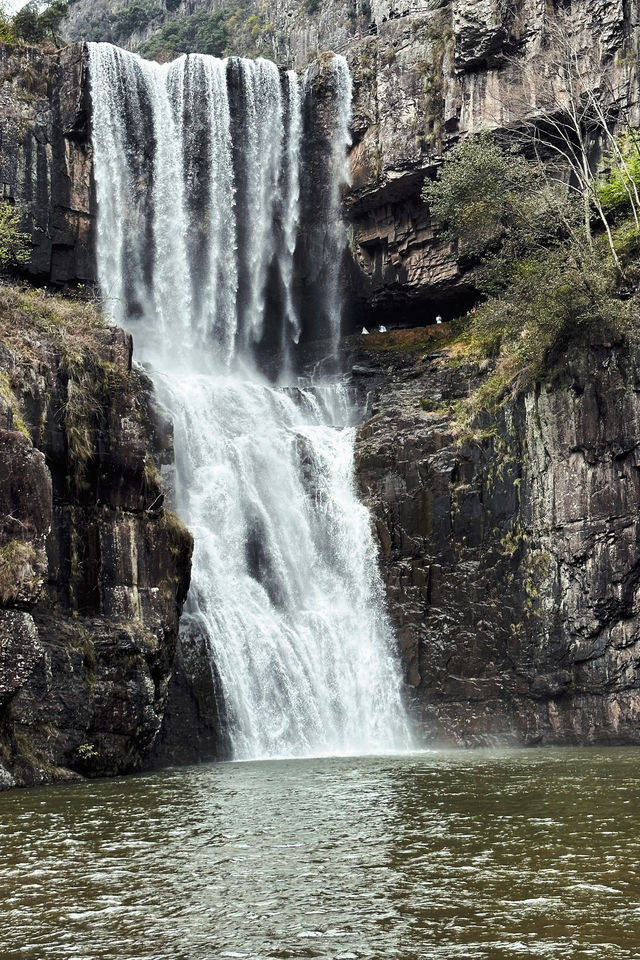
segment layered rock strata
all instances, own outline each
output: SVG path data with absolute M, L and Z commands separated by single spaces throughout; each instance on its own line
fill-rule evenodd
M 0 291 L 3 330 L 0 339 L 0 784 L 5 786 L 51 782 L 79 776 L 122 773 L 137 769 L 150 758 L 162 724 L 178 638 L 178 622 L 189 583 L 192 537 L 165 507 L 160 471 L 170 470 L 172 459 L 172 426 L 154 403 L 150 381 L 131 365 L 132 339 L 121 330 L 82 325 L 60 333 L 61 316 L 41 294 L 10 294 Z M 20 331 L 15 338 L 7 327 L 8 316 Z
M 497 415 L 462 431 L 453 412 L 456 403 L 482 382 L 477 365 L 452 367 L 436 344 L 420 355 L 370 352 L 359 357 L 374 384 L 377 371 L 384 370 L 384 387 L 377 390 L 373 416 L 360 428 L 357 445 L 358 475 L 364 497 L 372 509 L 380 544 L 382 569 L 414 703 L 429 737 L 437 741 L 467 746 L 485 744 L 640 743 L 640 632 L 639 461 L 640 415 L 640 355 L 637 348 L 599 344 L 586 349 L 571 348 L 552 380 L 503 406 Z
M 40 280 L 61 286 L 95 281 L 93 224 L 95 212 L 89 127 L 88 81 L 85 45 L 71 46 L 57 53 L 47 53 L 34 48 L 16 49 L 0 44 L 0 181 L 3 197 L 16 205 L 22 214 L 24 227 L 32 236 L 32 250 L 27 272 Z
M 354 142 L 352 154 L 353 184 L 346 197 L 351 228 L 351 255 L 347 270 L 346 292 L 353 324 L 376 321 L 392 303 L 396 323 L 426 322 L 438 312 L 450 317 L 463 313 L 473 292 L 468 265 L 441 237 L 419 195 L 425 176 L 434 177 L 443 153 L 457 138 L 489 129 L 512 127 L 540 111 L 544 88 L 558 66 L 544 57 L 543 27 L 566 13 L 564 5 L 542 5 L 531 0 L 508 5 L 494 0 L 454 0 L 450 3 L 431 3 L 424 0 L 374 0 L 370 3 L 333 0 L 316 4 L 301 0 L 268 0 L 239 7 L 237 33 L 230 41 L 233 53 L 262 53 L 302 71 L 324 49 L 346 54 L 354 77 Z M 611 88 L 611 107 L 635 123 L 639 121 L 637 68 L 639 39 L 636 5 L 579 0 L 571 6 L 571 29 L 579 55 L 591 64 L 587 72 L 594 89 Z M 108 16 L 125 8 L 124 0 L 103 0 L 99 5 L 83 0 L 71 4 L 69 37 L 92 39 L 92 30 L 100 33 Z M 155 6 L 159 14 L 143 31 L 114 39 L 133 48 L 163 22 L 223 8 L 222 0 L 184 0 Z M 252 12 L 261 18 L 257 37 L 244 32 L 242 25 Z

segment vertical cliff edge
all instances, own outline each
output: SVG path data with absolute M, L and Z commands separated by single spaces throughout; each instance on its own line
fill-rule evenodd
M 188 590 L 192 537 L 165 507 L 161 471 L 170 471 L 173 456 L 171 424 L 154 402 L 150 381 L 132 365 L 132 338 L 119 329 L 106 327 L 92 307 L 24 288 L 2 286 L 0 296 L 0 787 L 48 782 L 79 776 L 123 773 L 139 768 L 151 753 L 161 728 L 178 637 L 178 620 Z

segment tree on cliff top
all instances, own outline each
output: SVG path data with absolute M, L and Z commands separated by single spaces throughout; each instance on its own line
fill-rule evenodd
M 12 24 L 15 38 L 28 43 L 37 44 L 49 40 L 56 44 L 60 43 L 59 30 L 60 25 L 68 12 L 68 4 L 62 0 L 31 0 L 13 17 Z

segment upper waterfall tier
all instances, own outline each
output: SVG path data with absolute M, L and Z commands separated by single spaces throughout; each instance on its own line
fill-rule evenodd
M 177 343 L 188 362 L 213 356 L 227 364 L 239 354 L 248 359 L 259 344 L 282 348 L 299 339 L 301 327 L 294 280 L 301 213 L 304 90 L 294 72 L 282 74 L 270 60 L 217 59 L 198 55 L 184 56 L 165 66 L 147 61 L 107 44 L 91 44 L 90 51 L 95 150 L 100 159 L 95 171 L 99 201 L 98 254 L 103 291 L 115 320 L 123 323 L 134 316 L 146 347 L 175 353 Z M 314 233 L 312 270 L 321 290 L 317 336 L 338 336 L 340 328 L 339 272 L 345 237 L 340 215 L 340 184 L 346 179 L 351 95 L 350 75 L 344 59 L 336 56 L 329 64 L 337 105 L 324 132 L 329 144 L 326 183 L 309 185 L 310 203 L 324 205 L 321 230 Z

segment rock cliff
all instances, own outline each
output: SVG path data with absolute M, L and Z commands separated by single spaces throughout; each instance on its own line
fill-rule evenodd
M 229 52 L 270 55 L 279 63 L 301 70 L 324 49 L 346 54 L 354 76 L 353 183 L 346 197 L 351 231 L 351 253 L 346 291 L 352 323 L 375 322 L 392 305 L 396 322 L 421 322 L 437 313 L 452 317 L 464 312 L 473 292 L 467 266 L 439 236 L 419 195 L 425 176 L 434 176 L 444 150 L 459 137 L 491 128 L 507 128 L 538 112 L 543 68 L 537 82 L 530 69 L 543 50 L 542 25 L 567 7 L 526 0 L 507 5 L 496 0 L 456 0 L 434 3 L 427 0 L 326 0 L 319 4 L 303 0 L 268 0 L 240 3 L 221 0 L 186 0 L 152 4 L 154 15 L 143 28 L 111 38 L 134 49 L 166 20 L 180 20 L 199 12 L 234 8 Z M 581 56 L 593 59 L 592 84 L 611 86 L 617 109 L 639 122 L 637 65 L 639 39 L 637 3 L 578 0 L 571 5 L 571 24 Z M 74 0 L 67 31 L 71 39 L 106 39 L 105 24 L 127 5 L 123 0 L 103 0 L 97 5 L 87 0 Z M 251 13 L 261 17 L 253 32 L 244 30 Z
M 47 53 L 34 48 L 16 49 L 0 44 L 0 179 L 3 197 L 16 203 L 23 214 L 25 228 L 31 233 L 33 246 L 28 272 L 40 280 L 61 285 L 92 282 L 95 278 L 93 227 L 95 208 L 92 178 L 88 93 L 85 50 L 82 45 L 69 47 L 58 53 Z
M 132 339 L 120 329 L 104 327 L 91 308 L 37 292 L 3 286 L 0 295 L 0 785 L 43 783 L 77 776 L 122 773 L 138 768 L 151 754 L 162 724 L 178 637 L 178 621 L 189 583 L 191 536 L 164 506 L 161 473 L 172 465 L 172 426 L 154 403 L 150 380 L 131 365 Z
M 483 381 L 477 365 L 455 364 L 435 340 L 416 353 L 366 351 L 359 361 L 384 374 L 371 417 L 360 429 L 357 447 L 358 474 L 364 496 L 372 509 L 381 546 L 382 567 L 408 678 L 422 722 L 434 740 L 466 746 L 491 743 L 638 743 L 640 633 L 638 628 L 640 559 L 638 518 L 640 415 L 638 399 L 640 352 L 620 344 L 596 343 L 585 349 L 573 347 L 546 383 L 503 406 L 499 412 L 462 431 L 454 415 L 455 403 Z

